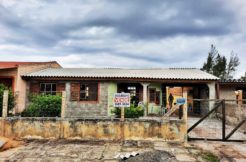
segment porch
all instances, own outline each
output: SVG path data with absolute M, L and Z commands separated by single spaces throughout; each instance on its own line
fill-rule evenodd
M 188 115 L 193 116 L 199 116 L 204 114 L 208 112 L 210 108 L 210 103 L 203 101 L 199 101 L 196 99 L 216 99 L 216 88 L 215 83 L 211 82 L 212 83 L 185 83 L 187 84 L 181 83 L 169 83 L 151 82 L 145 83 L 147 82 L 130 82 L 132 83 L 126 82 L 116 82 L 110 84 L 108 93 L 109 97 L 109 110 L 114 109 L 112 101 L 114 93 L 130 93 L 131 99 L 131 104 L 136 107 L 141 106 L 145 107 L 145 111 L 144 116 L 159 116 L 163 115 L 172 108 L 176 105 L 176 100 L 179 98 L 185 98 L 188 100 L 184 106 L 188 109 Z

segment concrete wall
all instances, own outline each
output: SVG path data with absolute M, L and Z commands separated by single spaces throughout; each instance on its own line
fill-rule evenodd
M 185 122 L 181 121 L 173 120 L 161 122 L 148 120 L 138 120 L 134 119 L 121 122 L 119 120 L 101 119 L 71 119 L 49 118 L 9 118 L 4 120 L 0 118 L 0 128 L 1 130 L 0 135 L 7 137 L 24 138 L 52 138 L 56 139 L 63 138 L 68 139 L 77 138 L 85 140 L 149 140 L 147 139 L 154 140 L 156 139 L 160 140 L 177 141 L 183 142 L 186 138 L 186 131 L 187 133 Z
M 246 118 L 246 105 L 242 105 L 227 101 L 226 100 L 225 105 L 226 122 L 226 123 L 230 125 L 236 125 L 244 119 Z M 221 106 L 218 110 L 218 114 L 219 113 L 221 117 L 222 115 L 222 110 Z M 244 123 L 241 127 L 241 129 L 246 130 L 246 123 Z
M 209 111 L 210 105 L 210 101 L 200 101 L 201 115 L 204 115 L 208 113 Z M 208 91 L 209 91 L 208 87 L 204 86 L 201 90 L 200 88 L 200 95 L 202 96 L 199 96 L 203 99 L 209 99 L 209 95 Z
M 226 86 L 220 86 L 220 93 L 219 91 L 220 95 L 220 99 L 227 99 L 234 100 L 232 99 L 236 100 L 236 96 L 235 93 L 236 89 L 235 86 L 230 86 L 232 87 Z
M 107 82 L 99 82 L 99 96 L 98 102 L 94 102 L 78 101 L 72 101 L 70 100 L 71 90 L 70 92 L 71 87 L 71 83 L 67 81 L 66 85 L 67 103 L 67 108 L 65 114 L 66 117 L 103 117 L 108 116 L 108 89 L 109 83 Z

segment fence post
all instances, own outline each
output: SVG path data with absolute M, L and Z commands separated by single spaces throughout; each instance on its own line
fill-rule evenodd
M 225 110 L 226 112 L 225 105 L 225 101 L 223 98 L 222 103 L 222 140 L 225 141 L 226 139 L 226 113 Z
M 5 118 L 7 117 L 8 109 L 8 99 L 9 91 L 8 90 L 4 90 L 3 97 L 2 113 L 2 117 Z
M 61 107 L 62 105 L 61 110 L 61 118 L 64 118 L 65 117 L 66 107 L 67 107 L 66 102 L 66 91 L 62 91 L 62 103 Z

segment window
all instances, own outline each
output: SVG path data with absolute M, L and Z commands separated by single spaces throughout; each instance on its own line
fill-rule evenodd
M 156 90 L 154 89 L 149 89 L 149 102 L 151 103 L 155 103 L 156 94 Z
M 80 86 L 80 101 L 97 101 L 98 97 L 98 83 L 81 83 Z
M 136 96 L 136 87 L 134 86 L 128 86 L 127 88 L 129 93 L 130 93 L 131 96 Z
M 155 104 L 159 105 L 160 103 L 160 91 L 156 91 L 156 95 Z
M 158 105 L 160 104 L 160 91 L 156 91 L 156 89 L 152 88 L 153 89 L 149 89 L 149 101 L 150 103 L 154 103 Z
M 40 86 L 40 92 L 41 94 L 50 95 L 56 95 L 56 84 L 54 83 L 41 83 Z

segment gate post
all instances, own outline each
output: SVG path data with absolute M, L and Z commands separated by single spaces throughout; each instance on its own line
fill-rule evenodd
M 225 110 L 226 112 L 225 107 L 225 101 L 223 98 L 222 103 L 222 140 L 225 141 L 226 139 L 226 113 Z
M 5 118 L 7 117 L 8 111 L 8 99 L 9 91 L 8 90 L 4 90 L 3 97 L 2 113 L 2 117 Z
M 61 107 L 62 105 L 61 110 L 61 118 L 63 118 L 67 115 L 65 115 L 66 109 L 66 105 L 67 107 L 66 102 L 67 98 L 66 97 L 66 91 L 62 91 L 62 103 Z
M 183 105 L 181 106 L 182 112 L 182 119 L 185 124 L 186 134 L 185 138 L 185 142 L 189 141 L 188 140 L 188 117 L 187 106 Z

